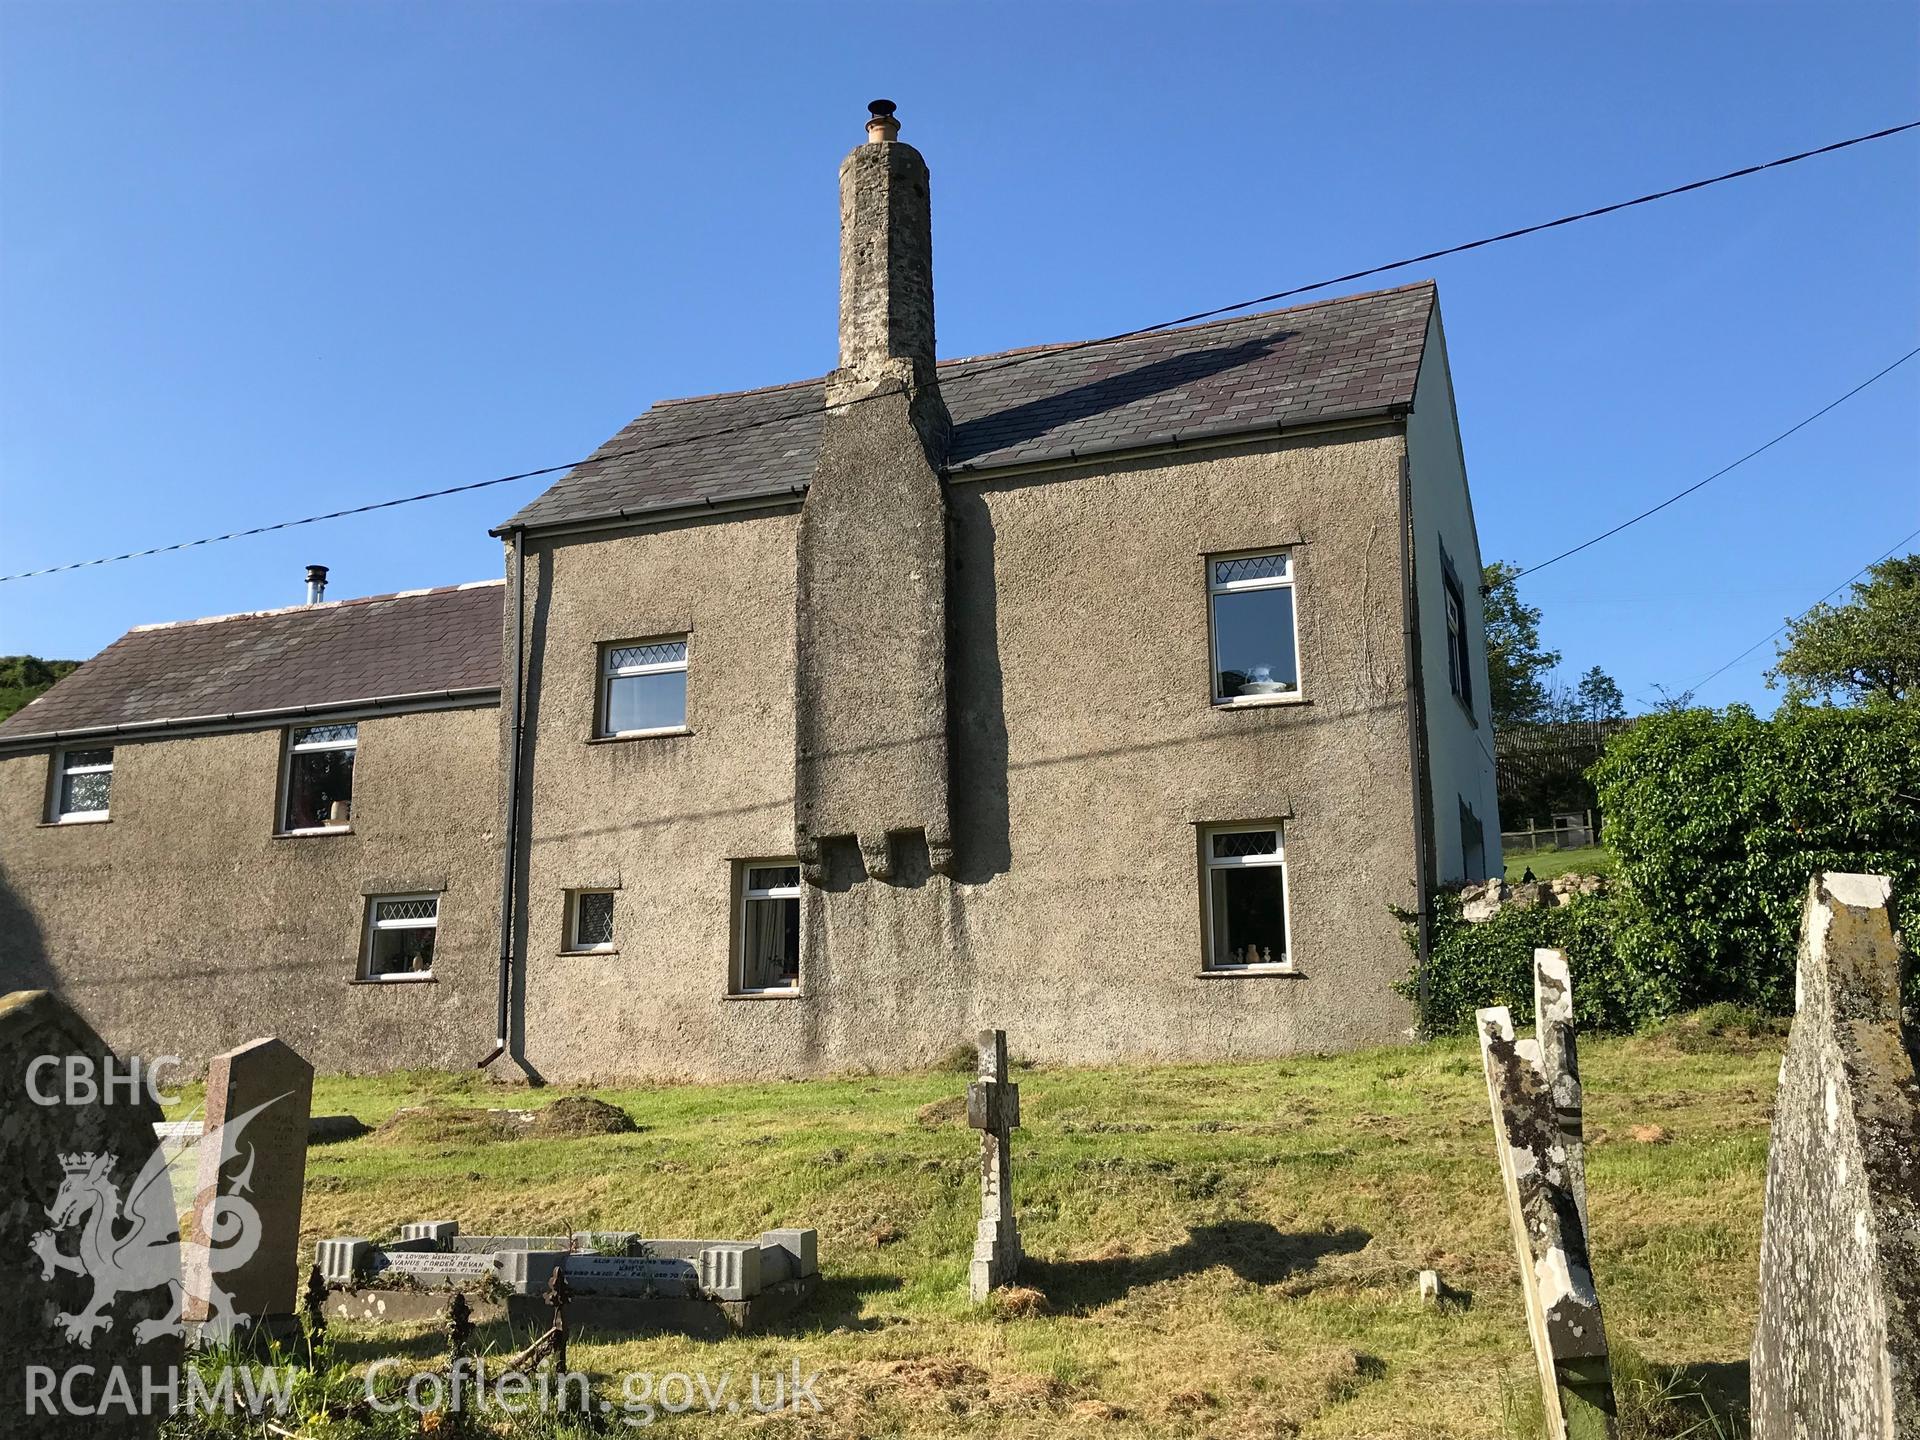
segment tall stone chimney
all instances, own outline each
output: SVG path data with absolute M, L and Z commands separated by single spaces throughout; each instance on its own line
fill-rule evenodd
M 800 521 L 798 546 L 795 850 L 811 883 L 825 879 L 821 842 L 856 840 L 867 875 L 884 880 L 893 877 L 896 845 L 923 841 L 934 870 L 951 869 L 946 716 L 946 514 L 940 471 L 951 426 L 935 370 L 929 178 L 920 153 L 899 141 L 892 101 L 873 101 L 864 142 L 840 166 L 840 365 L 827 379 L 828 415 Z

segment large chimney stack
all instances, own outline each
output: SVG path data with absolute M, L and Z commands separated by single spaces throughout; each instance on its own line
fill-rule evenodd
M 935 368 L 929 177 L 920 153 L 901 142 L 892 101 L 871 102 L 865 142 L 840 165 L 840 366 L 826 380 L 828 412 L 798 531 L 795 851 L 811 884 L 827 878 L 821 842 L 855 840 L 866 875 L 883 881 L 894 876 L 897 844 L 923 844 L 932 869 L 950 874 L 953 857 L 948 801 L 946 685 L 946 513 L 941 475 L 950 424 Z

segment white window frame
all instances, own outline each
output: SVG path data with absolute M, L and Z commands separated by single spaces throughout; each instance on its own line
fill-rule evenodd
M 681 722 L 675 725 L 620 731 L 611 730 L 611 682 L 616 679 L 677 672 L 685 673 L 689 671 L 690 634 L 682 633 L 606 642 L 601 645 L 598 663 L 595 738 L 614 739 L 683 734 L 688 730 L 684 708 Z M 649 645 L 677 644 L 683 647 L 680 660 L 637 665 L 615 666 L 612 662 L 613 655 L 621 648 Z
M 585 955 L 615 953 L 618 948 L 618 914 L 617 899 L 618 891 L 604 888 L 584 888 L 568 891 L 566 901 L 566 923 L 563 953 Z M 615 911 L 614 939 L 603 943 L 583 943 L 580 936 L 581 901 L 586 897 L 604 895 L 614 901 Z
M 358 721 L 322 721 L 303 726 L 288 727 L 283 757 L 276 818 L 276 833 L 284 835 L 308 835 L 337 833 L 352 829 L 351 814 L 348 820 L 339 824 L 325 823 L 317 826 L 292 828 L 286 826 L 294 754 L 333 750 L 355 750 L 356 786 L 357 775 Z M 293 738 L 301 731 L 349 724 L 354 731 L 353 739 L 297 742 Z
M 800 954 L 800 975 L 793 984 L 756 987 L 746 985 L 747 905 L 754 900 L 801 900 L 804 882 L 798 874 L 799 862 L 791 858 L 745 860 L 736 862 L 735 936 L 731 961 L 731 994 L 747 996 L 797 996 L 801 994 L 805 973 L 804 903 L 799 906 L 796 921 Z M 788 868 L 796 870 L 796 883 L 791 886 L 750 887 L 752 871 L 769 868 Z
M 1201 855 L 1204 874 L 1204 971 L 1217 974 L 1298 973 L 1291 937 L 1292 906 L 1290 880 L 1286 863 L 1286 840 L 1284 823 L 1278 821 L 1212 825 L 1201 828 Z M 1219 963 L 1213 929 L 1215 922 L 1214 877 L 1217 872 L 1245 868 L 1279 868 L 1281 876 L 1283 935 L 1286 957 L 1282 962 L 1250 964 Z M 1213 842 L 1216 835 L 1273 833 L 1277 847 L 1273 854 L 1216 858 Z
M 372 969 L 375 936 L 380 930 L 431 929 L 435 931 L 435 945 L 436 953 L 440 894 L 433 892 L 402 892 L 367 896 L 365 903 L 360 979 L 370 983 L 405 983 L 433 980 L 434 972 L 431 966 L 426 970 L 375 974 Z M 384 921 L 377 919 L 378 908 L 382 903 L 406 900 L 430 900 L 434 902 L 434 917 L 430 920 L 409 919 Z
M 1296 585 L 1297 568 L 1293 546 L 1207 554 L 1204 558 L 1207 587 L 1207 615 L 1210 657 L 1209 692 L 1213 706 L 1221 708 L 1297 703 L 1304 697 L 1304 678 L 1300 655 L 1301 619 Z M 1268 589 L 1288 590 L 1293 622 L 1294 689 L 1265 696 L 1221 696 L 1217 690 L 1221 671 L 1216 614 L 1216 596 Z M 1222 562 L 1281 556 L 1285 561 L 1285 576 L 1223 582 L 1216 581 L 1216 566 Z
M 115 767 L 113 746 L 95 746 L 65 748 L 56 753 L 51 806 L 53 823 L 66 824 L 99 823 L 110 819 L 111 795 L 111 778 L 109 782 L 108 805 L 98 810 L 72 811 L 65 810 L 66 780 L 73 775 L 105 773 L 111 777 Z M 69 756 L 85 751 L 105 749 L 109 758 L 105 764 L 74 765 L 69 763 Z

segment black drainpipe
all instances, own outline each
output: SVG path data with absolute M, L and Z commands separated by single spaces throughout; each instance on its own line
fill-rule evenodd
M 486 1068 L 508 1049 L 512 978 L 518 838 L 520 814 L 520 767 L 524 729 L 523 665 L 524 661 L 524 527 L 516 527 L 512 534 L 512 561 L 514 592 L 513 640 L 506 701 L 509 708 L 511 740 L 506 773 L 507 802 L 501 880 L 496 1045 L 475 1067 Z

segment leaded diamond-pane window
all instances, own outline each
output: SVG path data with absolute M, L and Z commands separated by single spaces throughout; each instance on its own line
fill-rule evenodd
M 579 951 L 612 949 L 615 938 L 614 893 L 609 891 L 581 891 L 574 894 L 572 904 L 572 932 L 568 948 Z
M 1289 556 L 1284 552 L 1214 561 L 1214 585 L 1225 586 L 1251 581 L 1282 580 L 1289 578 Z
M 1278 826 L 1239 826 L 1207 831 L 1204 873 L 1206 894 L 1207 968 L 1213 970 L 1243 970 L 1251 968 L 1291 969 L 1287 887 L 1282 836 Z
M 1226 859 L 1277 854 L 1279 849 L 1278 833 L 1273 830 L 1216 833 L 1212 838 L 1213 852 L 1215 859 Z
M 1299 659 L 1295 620 L 1295 593 L 1290 553 L 1283 551 L 1264 554 L 1213 559 L 1209 567 L 1210 610 L 1213 656 L 1213 696 L 1216 704 L 1265 700 L 1296 694 L 1300 690 Z
M 55 821 L 65 822 L 107 819 L 113 770 L 113 751 L 104 749 L 64 751 L 60 756 L 55 793 Z
M 608 657 L 608 668 L 612 672 L 662 665 L 685 664 L 687 645 L 683 639 L 617 647 L 611 650 Z
M 797 864 L 777 864 L 744 867 L 740 880 L 739 947 L 736 963 L 736 988 L 741 993 L 798 991 L 800 980 L 800 874 Z
M 604 737 L 684 730 L 686 722 L 687 664 L 688 643 L 685 637 L 629 642 L 607 646 L 603 652 L 599 724 L 596 732 Z
M 369 902 L 364 974 L 367 979 L 430 979 L 437 931 L 438 896 L 412 896 L 376 897 Z

